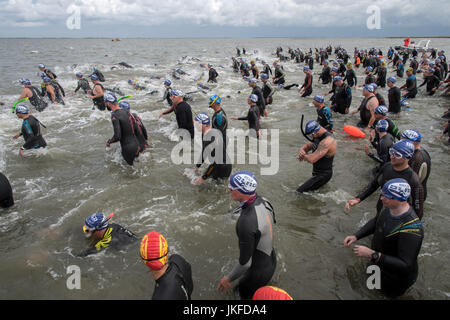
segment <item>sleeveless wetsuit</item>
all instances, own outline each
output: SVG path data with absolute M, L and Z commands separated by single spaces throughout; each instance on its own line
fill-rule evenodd
M 112 138 L 108 140 L 108 143 L 114 143 L 120 140 L 122 155 L 125 160 L 129 165 L 133 165 L 134 160 L 138 154 L 139 146 L 138 141 L 134 133 L 134 127 L 131 121 L 127 111 L 123 109 L 119 109 L 111 113 L 113 114 L 111 116 L 113 126 L 114 134 Z
M 300 193 L 317 190 L 324 185 L 332 178 L 333 170 L 332 168 L 333 164 L 334 156 L 330 157 L 326 155 L 313 164 L 312 178 L 311 178 L 303 184 L 298 187 L 296 191 Z M 313 140 L 313 146 L 312 151 L 315 152 L 319 145 L 322 140 L 329 136 L 333 137 L 333 133 L 327 132 L 321 136 Z
M 190 300 L 193 289 L 192 273 L 191 266 L 184 258 L 176 254 L 172 254 L 169 258 L 167 263 L 169 264 L 164 274 L 160 278 L 156 280 L 154 292 L 151 300 Z
M 0 171 L 0 207 L 3 208 L 7 208 L 15 204 L 14 203 L 12 188 L 9 181 L 6 176 L 2 173 Z
M 421 148 L 415 150 L 412 159 L 409 160 L 409 165 L 418 176 L 421 183 L 423 187 L 424 195 L 424 201 L 426 200 L 427 194 L 427 189 L 426 185 L 431 171 L 431 159 L 429 153 L 425 149 Z
M 104 98 L 102 95 L 101 97 L 95 98 L 93 100 L 94 105 L 100 110 L 102 111 L 106 109 L 106 107 L 104 102 Z M 104 87 L 100 84 L 98 83 L 94 85 L 93 89 L 93 91 L 96 86 L 100 86 L 104 93 Z
M 147 131 L 140 117 L 135 113 L 129 113 L 129 117 L 131 114 L 130 120 L 133 121 L 134 132 L 139 144 L 140 149 L 140 153 L 141 153 L 147 148 L 148 144 L 147 140 L 148 138 Z
M 369 110 L 367 108 L 367 102 L 373 98 L 377 98 L 375 96 L 371 96 L 367 98 L 364 98 L 359 108 L 358 109 L 360 112 L 360 119 L 361 119 L 357 125 L 358 127 L 362 127 L 363 128 L 368 126 L 371 116 L 371 114 Z
M 385 209 L 378 215 L 361 228 L 355 235 L 358 240 L 373 234 L 371 248 L 382 255 L 376 265 L 380 266 L 381 276 L 381 291 L 387 295 L 393 297 L 402 295 L 416 280 L 418 276 L 418 267 L 417 258 L 421 248 L 424 232 L 422 224 L 411 206 L 408 211 L 398 216 L 391 215 L 390 209 Z M 369 264 L 376 264 L 373 262 Z
M 41 147 L 45 147 L 47 146 L 46 142 L 42 136 L 40 130 L 40 122 L 33 116 L 29 114 L 29 117 L 23 121 L 21 132 L 21 134 L 25 140 L 25 144 L 23 146 L 24 149 L 36 149 Z
M 41 94 L 37 88 L 33 86 L 28 87 L 28 89 L 30 89 L 32 93 L 32 97 L 29 98 L 30 103 L 36 108 L 36 110 L 40 112 L 44 110 L 48 105 L 48 103 L 43 99 Z
M 345 111 L 350 107 L 352 99 L 352 95 L 350 87 L 346 84 L 344 83 L 340 86 L 336 86 L 334 96 L 334 111 L 345 115 Z
M 229 275 L 229 280 L 231 282 L 242 276 L 238 284 L 238 288 L 241 299 L 251 299 L 255 291 L 269 282 L 273 276 L 276 266 L 276 255 L 273 246 L 273 228 L 275 221 L 275 214 L 272 205 L 260 195 L 256 195 L 244 203 L 241 210 L 239 219 L 236 224 L 236 231 L 239 241 L 239 260 Z

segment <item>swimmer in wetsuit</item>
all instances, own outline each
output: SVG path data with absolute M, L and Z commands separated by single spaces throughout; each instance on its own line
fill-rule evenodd
M 352 115 L 358 112 L 360 113 L 360 120 L 357 125 L 358 127 L 363 128 L 368 130 L 374 124 L 375 120 L 375 110 L 378 105 L 378 101 L 373 93 L 374 89 L 372 85 L 365 85 L 363 91 L 364 100 L 363 99 L 359 108 L 352 112 Z
M 209 75 L 207 82 L 212 82 L 217 83 L 217 78 L 219 75 L 215 69 L 214 70 L 213 65 L 208 63 L 208 67 L 209 71 L 208 75 Z
M 322 80 L 322 84 L 327 84 L 331 82 L 332 80 L 331 71 L 328 60 L 325 60 L 323 64 L 324 67 L 323 68 L 318 80 L 319 83 L 320 81 L 321 80 Z
M 403 140 L 394 144 L 389 151 L 390 157 L 390 161 L 382 166 L 377 175 L 365 188 L 362 192 L 353 199 L 348 201 L 346 205 L 347 210 L 364 200 L 391 179 L 398 178 L 402 178 L 406 180 L 410 186 L 412 191 L 411 192 L 410 203 L 420 219 L 423 215 L 424 193 L 423 188 L 417 175 L 409 166 L 408 162 L 412 157 L 414 153 L 414 146 L 410 141 Z M 377 205 L 377 215 L 381 212 L 383 205 L 381 199 L 379 199 Z
M 367 144 L 365 146 L 365 153 L 379 164 L 374 171 L 376 175 L 382 166 L 386 163 L 390 161 L 389 149 L 391 148 L 394 143 L 395 139 L 391 134 L 386 131 L 388 131 L 389 123 L 384 119 L 382 119 L 377 122 L 375 129 L 379 139 L 374 139 L 374 141 L 371 141 L 372 145 L 376 150 L 377 156 L 370 152 L 369 153 L 369 148 Z
M 140 150 L 139 143 L 135 135 L 135 131 L 133 123 L 129 116 L 129 112 L 119 107 L 116 96 L 111 93 L 106 93 L 104 96 L 105 105 L 108 110 L 111 111 L 111 118 L 114 134 L 112 138 L 107 141 L 106 146 L 110 148 L 110 144 L 120 141 L 122 156 L 129 165 L 133 165 L 134 160 L 138 155 Z
M 414 210 L 407 201 L 411 193 L 411 189 L 408 183 L 405 179 L 398 178 L 389 180 L 383 185 L 380 198 L 385 208 L 381 213 L 374 218 L 368 221 L 358 232 L 351 236 L 347 236 L 344 241 L 345 247 L 349 248 L 352 243 L 373 234 L 371 248 L 358 245 L 354 245 L 354 253 L 358 256 L 370 259 L 369 265 L 376 265 L 380 268 L 381 274 L 381 292 L 390 297 L 396 297 L 404 294 L 409 287 L 414 284 L 418 276 L 418 267 L 417 258 L 420 251 L 424 235 L 423 226 Z
M 249 125 L 249 129 L 250 131 L 249 135 L 258 138 L 260 137 L 261 133 L 259 120 L 260 116 L 259 109 L 256 104 L 258 100 L 257 96 L 253 94 L 251 94 L 248 99 L 249 108 L 247 116 L 243 117 L 233 117 L 229 119 L 234 120 L 247 120 Z
M 401 91 L 395 84 L 397 81 L 395 77 L 389 77 L 387 80 L 387 84 L 390 89 L 389 89 L 388 93 L 388 97 L 389 105 L 388 112 L 400 115 L 401 109 Z
M 351 87 L 355 87 L 356 89 L 357 83 L 357 79 L 356 74 L 352 67 L 352 63 L 350 62 L 348 63 L 347 64 L 347 70 L 345 76 L 343 80 L 346 81 L 347 81 L 348 86 L 351 88 Z
M 14 201 L 12 188 L 9 181 L 6 176 L 2 173 L 0 171 L 0 207 L 2 208 L 6 208 L 10 207 L 14 205 Z
M 142 120 L 137 113 L 132 113 L 130 109 L 130 105 L 128 102 L 124 101 L 120 101 L 119 103 L 119 107 L 127 111 L 131 122 L 133 123 L 134 133 L 139 143 L 139 149 L 140 147 L 139 153 L 141 153 L 145 151 L 148 147 L 148 141 L 147 143 L 148 138 L 147 131 L 142 121 Z
M 306 97 L 312 94 L 313 89 L 312 88 L 313 80 L 313 76 L 310 67 L 306 66 L 303 69 L 304 74 L 305 72 L 305 76 L 304 83 L 298 91 L 301 96 L 302 97 Z
M 94 104 L 98 109 L 102 111 L 106 109 L 104 98 L 104 87 L 100 84 L 98 76 L 94 74 L 90 76 L 90 78 L 94 85 L 90 96 L 89 96 L 92 100 Z
M 45 93 L 51 102 L 55 104 L 60 104 L 65 105 L 65 103 L 63 99 L 62 98 L 62 94 L 59 87 L 51 81 L 51 79 L 47 77 L 44 77 L 43 79 L 45 86 Z
M 417 174 L 421 183 L 423 187 L 424 193 L 424 201 L 426 200 L 427 194 L 427 186 L 426 186 L 431 170 L 431 158 L 429 154 L 421 145 L 421 139 L 422 137 L 419 131 L 413 129 L 409 129 L 402 132 L 401 137 L 402 141 L 404 139 L 410 141 L 414 146 L 414 152 L 413 156 L 409 161 L 409 165 L 412 170 Z
M 227 178 L 230 176 L 232 169 L 232 165 L 226 163 L 226 146 L 223 140 L 223 136 L 221 131 L 216 129 L 211 129 L 211 122 L 208 115 L 204 112 L 197 114 L 194 120 L 201 127 L 202 141 L 202 154 L 194 169 L 196 171 L 200 168 L 203 162 L 207 159 L 209 160 L 210 164 L 202 176 L 197 179 L 194 183 L 195 185 L 199 185 L 205 182 L 210 177 L 216 180 L 220 178 Z M 209 158 L 210 155 L 213 158 Z
M 29 98 L 29 102 L 36 108 L 36 110 L 40 112 L 44 110 L 48 105 L 48 104 L 43 98 L 41 94 L 37 88 L 31 85 L 31 83 L 29 79 L 20 79 L 19 82 L 25 87 L 22 91 L 20 98 L 19 96 L 19 101 L 27 97 Z
M 406 97 L 406 96 L 410 99 L 414 98 L 417 94 L 418 90 L 417 89 L 417 81 L 416 77 L 413 73 L 413 69 L 412 68 L 408 68 L 406 72 L 407 76 L 408 76 L 405 83 L 400 89 L 405 89 L 405 93 L 404 97 Z
M 261 80 L 263 84 L 262 91 L 266 106 L 273 103 L 273 95 L 275 92 L 274 88 L 271 86 L 268 80 L 269 78 L 268 74 L 264 73 L 261 73 Z
M 306 161 L 314 165 L 312 175 L 314 176 L 298 187 L 296 191 L 302 193 L 316 190 L 323 186 L 332 178 L 333 172 L 332 165 L 333 167 L 333 162 L 337 149 L 337 143 L 332 133 L 320 126 L 316 121 L 312 120 L 306 124 L 305 133 L 312 141 L 300 148 L 298 152 L 298 161 Z M 313 151 L 309 154 L 307 153 Z
M 331 113 L 329 107 L 324 105 L 324 99 L 323 95 L 315 95 L 313 99 L 313 104 L 316 108 L 317 113 L 318 117 L 317 120 L 318 124 L 327 130 L 331 132 L 332 132 L 333 126 L 333 121 Z
M 352 99 L 352 93 L 350 87 L 346 84 L 341 76 L 334 76 L 333 82 L 335 86 L 334 95 L 334 102 L 332 108 L 333 111 L 343 114 L 348 114 L 351 105 Z
M 169 256 L 169 250 L 168 245 L 164 237 L 158 232 L 153 231 L 148 233 L 142 238 L 140 246 L 140 255 L 142 260 L 151 271 L 152 275 L 155 280 L 155 288 L 152 296 L 152 300 L 191 300 L 191 295 L 193 291 L 193 286 L 191 266 L 183 257 L 177 254 L 173 254 Z
M 270 281 L 274 273 L 276 266 L 276 255 L 273 246 L 273 231 L 274 223 L 276 223 L 274 210 L 272 206 L 267 200 L 256 193 L 257 183 L 256 177 L 250 171 L 239 171 L 231 176 L 228 186 L 228 190 L 232 199 L 239 202 L 240 210 L 240 214 L 236 224 L 236 231 L 239 242 L 239 259 L 235 266 L 229 275 L 222 278 L 219 283 L 218 290 L 224 293 L 232 284 L 232 282 L 240 278 L 237 286 L 234 292 L 238 292 L 241 299 L 251 299 L 256 290 L 265 285 Z
M 40 131 L 40 127 L 41 123 L 33 116 L 29 114 L 29 110 L 27 106 L 23 105 L 18 105 L 15 110 L 17 117 L 23 120 L 22 128 L 21 133 L 14 136 L 13 139 L 17 139 L 22 135 L 26 143 L 20 148 L 19 155 L 23 157 L 24 150 L 43 148 L 47 146 L 46 142 L 42 136 Z
M 257 86 L 257 80 L 254 78 L 252 78 L 248 80 L 248 84 L 252 89 L 251 95 L 252 93 L 258 97 L 257 103 L 256 103 L 259 109 L 259 112 L 261 116 L 267 117 L 268 113 L 266 107 L 265 98 L 264 100 L 264 95 L 261 88 Z
M 77 86 L 72 95 L 75 95 L 79 89 L 83 89 L 84 93 L 86 94 L 90 92 L 92 90 L 87 79 L 83 78 L 83 74 L 81 73 L 77 73 L 76 75 L 78 82 Z
M 122 249 L 138 240 L 135 234 L 129 230 L 115 223 L 109 224 L 109 220 L 112 218 L 113 214 L 107 217 L 102 213 L 95 213 L 85 219 L 85 224 L 83 227 L 83 231 L 86 237 L 95 241 L 96 243 L 88 249 L 78 254 L 79 257 L 83 257 L 100 252 L 100 251 L 110 247 L 116 250 L 122 250 Z

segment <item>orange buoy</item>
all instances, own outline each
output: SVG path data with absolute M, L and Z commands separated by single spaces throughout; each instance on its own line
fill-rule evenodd
M 253 300 L 293 300 L 293 298 L 285 291 L 279 288 L 271 286 L 265 286 L 261 288 L 260 288 L 254 293 Z
M 365 138 L 366 136 L 366 135 L 363 131 L 358 128 L 354 126 L 349 125 L 345 125 L 344 127 L 344 131 L 350 135 L 354 137 L 361 138 Z

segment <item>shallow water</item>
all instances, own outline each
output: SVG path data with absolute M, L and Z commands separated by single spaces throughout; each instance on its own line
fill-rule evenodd
M 4 81 L 0 83 L 0 101 L 5 103 L 0 112 L 0 169 L 12 183 L 16 205 L 0 212 L 0 299 L 146 299 L 152 296 L 154 282 L 147 268 L 140 260 L 137 245 L 124 252 L 108 251 L 83 259 L 74 256 L 89 245 L 82 234 L 83 219 L 95 212 L 115 213 L 113 221 L 127 227 L 141 237 L 153 229 L 166 236 L 171 252 L 183 255 L 192 265 L 194 284 L 193 299 L 233 299 L 231 292 L 224 295 L 215 291 L 220 278 L 231 270 L 238 258 L 238 245 L 235 229 L 236 218 L 230 212 L 236 205 L 227 193 L 225 184 L 208 182 L 198 187 L 193 185 L 192 165 L 175 165 L 171 160 L 171 152 L 176 143 L 173 131 L 177 128 L 174 114 L 158 119 L 158 115 L 168 105 L 152 103 L 162 96 L 164 78 L 170 78 L 171 69 L 180 68 L 189 74 L 173 81 L 174 87 L 185 92 L 194 91 L 196 80 L 204 73 L 203 82 L 207 79 L 206 69 L 200 67 L 200 63 L 213 63 L 220 76 L 208 94 L 194 93 L 191 105 L 196 113 L 208 110 L 207 101 L 210 94 L 219 93 L 223 98 L 223 107 L 229 117 L 245 114 L 247 97 L 251 90 L 230 68 L 236 45 L 247 49 L 247 61 L 258 58 L 273 63 L 275 47 L 309 48 L 342 45 L 352 54 L 354 48 L 380 47 L 386 53 L 388 47 L 402 41 L 389 39 L 125 39 L 117 43 L 106 39 L 0 39 L 0 65 Z M 233 165 L 233 172 L 243 169 L 252 170 L 258 177 L 258 193 L 269 199 L 276 210 L 275 246 L 278 262 L 271 284 L 283 288 L 295 299 L 384 299 L 365 287 L 364 261 L 343 246 L 343 240 L 374 215 L 377 196 L 373 195 L 350 212 L 345 211 L 345 202 L 354 197 L 370 180 L 370 169 L 376 164 L 364 154 L 364 141 L 336 133 L 338 147 L 332 180 L 317 192 L 301 196 L 294 193 L 297 186 L 311 176 L 311 165 L 296 161 L 297 149 L 306 142 L 298 129 L 302 112 L 307 120 L 317 118 L 310 97 L 301 99 L 294 88 L 277 92 L 269 109 L 270 117 L 262 122 L 263 129 L 279 129 L 279 169 L 276 175 L 260 175 L 260 168 L 265 165 Z M 423 145 L 431 155 L 432 167 L 424 216 L 425 237 L 419 259 L 419 279 L 402 299 L 448 299 L 450 292 L 448 203 L 450 186 L 448 174 L 449 145 L 436 137 L 443 123 L 440 117 L 449 104 L 448 99 L 424 96 L 422 87 L 418 97 L 410 102 L 411 110 L 394 120 L 401 129 L 416 128 L 424 135 Z M 97 64 L 106 77 L 105 87 L 119 86 L 124 93 L 135 95 L 129 100 L 132 109 L 142 117 L 149 133 L 151 149 L 131 168 L 122 161 L 119 143 L 106 148 L 104 143 L 113 135 L 109 112 L 93 111 L 91 101 L 80 92 L 72 98 L 71 93 L 76 86 L 75 72 L 89 75 L 92 64 Z M 67 94 L 66 106 L 52 105 L 35 116 L 48 127 L 42 131 L 48 145 L 47 149 L 29 152 L 22 158 L 17 154 L 23 141 L 10 139 L 20 131 L 21 122 L 11 112 L 10 108 L 22 90 L 16 79 L 28 78 L 38 87 L 37 66 L 44 62 L 58 77 Z M 81 268 L 81 290 L 67 290 L 67 268 L 72 264 Z M 292 62 L 286 62 L 287 83 L 303 83 L 304 75 L 300 67 Z M 334 115 L 335 128 L 340 131 L 345 124 L 356 124 L 358 116 Z M 450 40 L 433 38 L 431 45 L 450 52 Z M 314 94 L 330 90 L 317 82 L 320 66 L 315 63 Z M 129 78 L 138 79 L 147 86 L 146 90 L 136 91 L 126 83 Z M 357 107 L 362 99 L 362 90 L 354 90 L 352 108 Z M 245 121 L 230 121 L 232 130 L 248 129 Z M 135 68 L 109 69 L 123 60 Z M 358 82 L 363 83 L 362 71 L 358 70 Z M 145 95 L 152 90 L 159 90 L 156 95 Z M 387 99 L 387 89 L 381 89 L 382 95 Z M 162 75 L 162 80 L 149 78 Z M 182 56 L 189 56 L 179 65 Z M 360 242 L 369 245 L 369 238 Z

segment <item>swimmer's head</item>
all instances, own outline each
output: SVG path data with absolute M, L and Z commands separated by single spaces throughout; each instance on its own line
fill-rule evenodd
M 20 105 L 16 106 L 15 111 L 16 114 L 20 114 L 24 115 L 29 114 L 29 108 L 26 106 L 22 104 L 18 104 Z
M 252 172 L 246 170 L 237 172 L 231 176 L 228 184 L 228 188 L 230 192 L 237 191 L 241 194 L 246 195 L 251 195 L 255 194 L 257 186 L 257 180 L 255 176 Z
M 125 101 L 120 101 L 119 103 L 119 107 L 128 111 L 130 111 L 130 106 L 129 102 Z
M 399 178 L 395 178 L 397 179 L 392 179 L 386 182 L 383 186 L 381 192 L 382 198 L 390 200 L 397 200 L 402 202 L 406 201 L 410 197 L 411 191 L 411 187 L 405 179 Z
M 420 132 L 414 129 L 410 129 L 403 131 L 400 138 L 408 140 L 414 143 L 420 143 L 421 141 L 422 136 L 421 136 Z
M 376 130 L 381 133 L 386 132 L 387 132 L 389 125 L 389 124 L 386 120 L 382 119 L 378 121 L 376 125 Z
M 213 107 L 215 105 L 213 104 L 220 105 L 222 100 L 220 96 L 216 94 L 209 97 L 209 107 Z
M 91 215 L 85 219 L 85 223 L 83 227 L 83 231 L 86 237 L 91 237 L 94 232 L 102 230 L 107 228 L 108 226 L 108 222 L 113 215 L 112 213 L 109 217 L 107 217 L 102 213 L 98 212 Z
M 165 238 L 158 232 L 153 231 L 148 233 L 142 238 L 140 246 L 140 254 L 141 258 L 146 265 L 152 270 L 156 271 L 160 270 L 165 266 L 168 261 L 168 256 L 169 250 L 167 242 Z
M 210 124 L 210 119 L 207 113 L 206 112 L 202 112 L 198 114 L 197 114 L 194 119 L 197 122 L 203 125 L 205 125 L 209 126 Z

